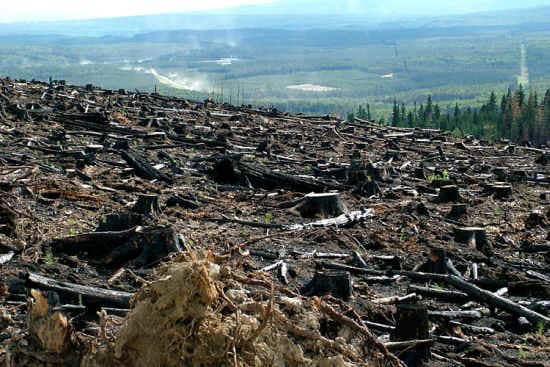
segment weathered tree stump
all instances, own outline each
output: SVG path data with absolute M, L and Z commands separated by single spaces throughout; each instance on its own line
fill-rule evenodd
M 460 201 L 460 196 L 458 187 L 455 185 L 447 185 L 441 187 L 439 193 L 438 197 L 438 201 L 442 203 L 455 202 Z
M 493 253 L 491 244 L 489 243 L 486 230 L 480 227 L 456 227 L 454 233 L 455 241 L 462 243 L 467 244 L 473 248 L 475 248 L 487 256 L 492 256 Z
M 532 212 L 531 212 L 525 221 L 525 227 L 529 229 L 532 229 L 540 226 L 541 227 L 545 227 L 547 224 L 544 216 L 542 212 L 537 210 Z
M 327 193 L 317 194 L 313 193 L 305 196 L 297 205 L 290 209 L 292 213 L 299 215 L 305 218 L 332 218 L 347 213 L 347 209 L 345 205 L 342 201 L 338 193 Z
M 395 329 L 391 336 L 391 341 L 403 341 L 424 340 L 429 339 L 429 328 L 428 311 L 426 306 L 422 304 L 397 304 L 396 325 Z M 423 362 L 429 355 L 430 345 L 422 344 L 413 349 L 407 350 L 400 354 L 400 358 L 405 362 L 407 366 L 421 366 Z
M 497 183 L 499 184 L 494 184 L 489 186 L 489 190 L 493 193 L 493 197 L 496 199 L 504 199 L 508 198 L 512 196 L 513 192 L 512 186 L 502 183 Z
M 418 179 L 424 180 L 426 179 L 426 175 L 423 167 L 417 167 L 414 172 L 414 177 Z
M 543 165 L 548 165 L 550 162 L 550 154 L 546 153 L 541 153 L 537 158 L 535 161 L 535 163 Z
M 507 180 L 508 176 L 508 169 L 505 167 L 496 167 L 494 168 L 493 168 L 492 172 L 498 180 L 503 181 Z
M 17 227 L 18 217 L 17 213 L 7 206 L 0 205 L 0 233 L 5 235 L 9 237 L 17 237 Z
M 159 215 L 161 211 L 159 203 L 159 199 L 157 195 L 140 194 L 136 203 L 132 209 L 133 212 L 151 217 L 155 217 Z
M 451 211 L 447 214 L 447 218 L 456 219 L 460 218 L 466 215 L 467 213 L 467 204 L 456 204 L 452 206 Z
M 301 289 L 301 294 L 308 297 L 315 296 L 321 296 L 330 295 L 347 301 L 351 298 L 353 289 L 351 276 L 350 272 L 335 271 L 331 272 L 317 272 L 312 280 Z
M 354 191 L 354 193 L 362 196 L 369 197 L 379 194 L 381 191 L 380 187 L 376 181 L 370 180 L 358 185 Z

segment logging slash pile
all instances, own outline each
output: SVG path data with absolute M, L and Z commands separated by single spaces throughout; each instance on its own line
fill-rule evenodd
M 467 367 L 546 366 L 550 352 L 550 191 L 549 148 L 456 138 L 438 130 L 396 128 L 362 120 L 351 122 L 334 117 L 294 115 L 270 109 L 192 101 L 141 92 L 71 86 L 62 81 L 42 82 L 0 79 L 0 366 L 148 366 L 462 366 Z

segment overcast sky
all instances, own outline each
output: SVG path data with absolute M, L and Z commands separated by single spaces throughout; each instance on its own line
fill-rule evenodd
M 0 0 L 0 22 L 48 20 L 73 19 L 137 15 L 217 9 L 249 4 L 267 3 L 271 0 L 153 0 Z

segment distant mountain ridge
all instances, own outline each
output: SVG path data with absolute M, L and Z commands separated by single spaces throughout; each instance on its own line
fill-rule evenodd
M 54 35 L 85 37 L 112 36 L 129 36 L 160 31 L 189 30 L 211 30 L 249 28 L 276 29 L 359 29 L 365 30 L 391 28 L 418 28 L 424 25 L 441 27 L 452 26 L 462 26 L 466 24 L 493 25 L 516 25 L 530 22 L 541 23 L 550 20 L 550 6 L 536 7 L 542 5 L 547 5 L 548 0 L 523 0 L 522 9 L 506 10 L 517 5 L 517 0 L 481 0 L 477 8 L 493 10 L 476 13 L 467 13 L 475 8 L 470 1 L 457 2 L 448 0 L 416 2 L 408 0 L 388 0 L 381 6 L 379 0 L 344 0 L 336 6 L 334 1 L 303 0 L 298 2 L 290 0 L 280 0 L 275 3 L 198 13 L 168 14 L 83 20 L 28 23 L 0 23 L 0 35 Z

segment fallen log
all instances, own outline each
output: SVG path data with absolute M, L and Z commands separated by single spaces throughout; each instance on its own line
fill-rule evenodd
M 159 180 L 167 182 L 171 182 L 171 178 L 164 174 L 159 171 L 155 168 L 147 161 L 136 153 L 129 150 L 122 150 L 121 153 L 122 158 L 133 168 L 137 176 L 149 180 Z
M 469 298 L 468 294 L 461 292 L 432 288 L 413 285 L 408 286 L 408 291 L 432 298 L 435 298 L 444 300 L 462 302 L 468 300 Z
M 489 305 L 509 312 L 515 315 L 522 316 L 536 324 L 540 322 L 546 325 L 550 324 L 550 318 L 545 316 L 530 309 L 489 291 L 482 289 L 455 276 L 449 276 L 446 282 L 463 291 L 473 298 Z
M 35 273 L 27 273 L 25 276 L 26 286 L 29 288 L 54 291 L 58 293 L 62 297 L 67 297 L 74 301 L 69 303 L 78 303 L 80 297 L 85 305 L 93 309 L 98 309 L 103 306 L 119 308 L 129 308 L 130 298 L 134 295 L 131 293 L 101 288 L 87 286 L 55 280 Z
M 271 190 L 281 188 L 304 193 L 309 193 L 313 192 L 320 193 L 341 188 L 341 186 L 324 181 L 316 180 L 312 178 L 298 176 L 276 172 L 263 167 L 255 166 L 245 163 L 229 157 L 225 157 L 217 162 L 211 172 L 212 178 L 219 183 L 228 184 L 235 184 L 249 186 Z
M 366 209 L 364 210 L 351 212 L 348 214 L 344 214 L 334 218 L 330 218 L 321 220 L 315 222 L 300 224 L 296 224 L 285 226 L 285 230 L 301 230 L 319 227 L 329 227 L 333 226 L 338 227 L 345 227 L 353 225 L 357 223 L 362 222 L 374 216 L 374 211 L 371 209 Z

